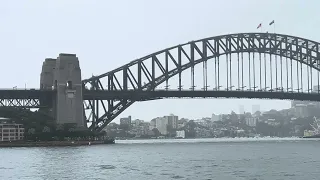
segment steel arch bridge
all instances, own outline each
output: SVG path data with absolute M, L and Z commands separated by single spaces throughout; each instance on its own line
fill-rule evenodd
M 320 83 L 319 76 L 320 68 L 319 43 L 311 40 L 282 34 L 268 33 L 238 33 L 211 37 L 182 44 L 159 51 L 133 61 L 109 72 L 83 80 L 84 92 L 91 95 L 91 100 L 84 100 L 84 108 L 87 121 L 92 123 L 91 128 L 101 130 L 127 108 L 137 101 L 143 101 L 155 99 L 172 98 L 220 97 L 281 99 L 308 100 L 320 101 L 318 88 Z M 175 81 L 176 89 L 170 82 Z

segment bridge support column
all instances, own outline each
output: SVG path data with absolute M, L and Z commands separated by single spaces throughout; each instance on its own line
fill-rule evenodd
M 83 111 L 83 99 L 82 92 L 81 71 L 78 58 L 73 54 L 59 54 L 59 57 L 56 59 L 46 59 L 43 64 L 40 82 L 40 89 L 52 89 L 56 90 L 56 93 L 52 100 L 53 104 L 50 112 L 52 116 L 56 121 L 57 124 L 68 124 L 76 127 L 77 128 L 85 128 L 86 124 L 84 120 Z
M 56 59 L 48 58 L 43 62 L 40 78 L 40 89 L 43 90 L 51 90 L 53 86 L 54 72 L 56 64 Z M 40 108 L 39 110 L 49 115 L 54 118 L 55 116 L 55 111 L 54 113 L 52 107 L 54 107 L 55 103 L 55 97 L 49 97 L 47 98 L 51 100 L 49 104 L 47 103 L 49 102 L 42 99 L 40 99 L 40 104 L 47 107 L 49 108 Z
M 57 124 L 71 124 L 75 125 L 79 128 L 85 127 L 83 116 L 83 101 L 82 92 L 81 71 L 78 59 L 75 54 L 60 54 L 56 61 L 56 64 L 54 74 L 54 80 L 53 84 L 57 92 L 56 97 L 56 104 L 54 108 L 56 111 L 56 118 Z

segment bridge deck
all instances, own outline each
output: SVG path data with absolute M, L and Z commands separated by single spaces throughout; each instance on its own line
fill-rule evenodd
M 0 92 L 0 99 L 38 99 L 42 97 L 50 96 L 55 92 L 51 90 L 47 90 L 31 89 L 16 89 L 18 90 L 12 89 L 1 89 Z
M 320 101 L 320 94 L 316 93 L 311 93 L 285 92 L 279 91 L 275 92 L 263 91 L 208 91 L 199 90 L 189 91 L 170 90 L 142 91 L 136 91 L 132 90 L 124 91 L 114 91 L 92 90 L 83 90 L 83 100 L 101 100 L 124 99 L 129 99 L 137 101 L 142 101 L 155 99 L 172 98 L 245 98 L 274 99 L 295 100 L 299 100 Z M 38 101 L 39 100 L 51 100 L 53 96 L 56 92 L 52 90 L 42 90 L 36 89 L 34 90 L 0 90 L 0 102 L 18 100 Z
M 168 98 L 247 98 L 272 99 L 295 100 L 303 100 L 316 101 L 320 101 L 320 94 L 316 93 L 312 93 L 284 92 L 280 91 L 276 92 L 264 91 L 207 91 L 199 90 L 189 91 L 191 90 L 185 91 L 174 90 L 170 91 L 163 90 L 151 91 L 110 91 L 92 90 L 90 91 L 84 91 L 84 100 L 88 100 L 93 99 L 97 100 L 120 99 L 130 99 L 138 101 L 142 101 L 146 100 Z

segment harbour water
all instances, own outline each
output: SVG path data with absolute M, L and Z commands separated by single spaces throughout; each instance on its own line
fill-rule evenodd
M 284 138 L 269 138 L 265 139 L 254 138 L 250 139 L 192 139 L 188 140 L 184 139 L 170 140 L 128 140 L 116 141 L 116 144 L 110 145 L 83 146 L 77 147 L 46 147 L 24 148 L 0 148 L 0 179 L 11 180 L 19 179 L 28 180 L 40 180 L 45 179 L 52 180 L 71 179 L 88 180 L 104 179 L 121 180 L 136 179 L 140 180 L 145 179 L 190 179 L 249 180 L 267 180 L 271 179 L 276 180 L 299 180 L 304 179 L 313 180 L 318 180 L 320 176 L 320 156 L 319 152 L 320 146 L 320 140 L 314 139 Z

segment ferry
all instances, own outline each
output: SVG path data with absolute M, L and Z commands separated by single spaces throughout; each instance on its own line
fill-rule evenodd
M 313 130 L 306 130 L 305 129 L 304 134 L 303 138 L 320 138 L 320 119 L 318 119 L 315 117 L 314 116 L 314 120 L 313 124 L 310 124 Z

